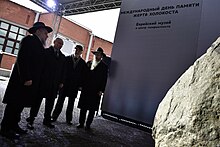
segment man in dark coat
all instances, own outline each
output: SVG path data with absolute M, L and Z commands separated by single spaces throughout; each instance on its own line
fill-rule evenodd
M 65 78 L 64 87 L 60 90 L 58 99 L 54 110 L 52 114 L 52 121 L 56 121 L 60 114 L 62 110 L 65 98 L 66 97 L 68 97 L 68 105 L 66 111 L 66 121 L 68 125 L 72 125 L 71 120 L 72 122 L 72 114 L 74 106 L 75 98 L 77 97 L 78 91 L 81 86 L 83 76 L 85 72 L 86 68 L 88 68 L 85 62 L 81 57 L 82 51 L 83 51 L 83 47 L 80 45 L 76 45 L 75 49 L 75 55 L 73 55 L 66 57 L 66 74 Z
M 105 55 L 102 48 L 99 47 L 97 50 L 92 52 L 95 56 L 94 60 L 93 61 L 89 61 L 87 64 L 89 68 L 85 77 L 84 80 L 80 97 L 78 104 L 78 108 L 80 108 L 79 125 L 78 124 L 77 128 L 83 128 L 84 126 L 86 115 L 87 109 L 89 112 L 88 117 L 86 122 L 86 126 L 85 129 L 88 130 L 89 130 L 95 114 L 95 111 L 98 111 L 101 97 L 103 92 L 104 92 L 107 80 L 108 72 L 108 68 L 106 64 L 102 61 L 103 56 L 105 56 Z
M 48 127 L 50 128 L 54 128 L 55 127 L 51 122 L 51 114 L 53 107 L 55 99 L 57 96 L 58 90 L 63 87 L 64 80 L 65 62 L 65 57 L 61 51 L 59 50 L 62 48 L 63 44 L 63 40 L 60 38 L 56 38 L 54 41 L 54 46 L 51 46 L 47 49 L 45 49 L 45 63 L 42 74 L 41 78 L 39 96 L 36 100 L 30 111 L 30 117 L 27 118 L 28 125 L 27 125 L 29 129 L 34 129 L 33 124 L 34 121 L 39 111 L 43 98 L 45 98 L 45 110 L 43 124 Z
M 39 90 L 40 77 L 42 73 L 43 65 L 44 47 L 46 40 L 48 37 L 48 33 L 52 32 L 52 30 L 49 26 L 45 26 L 44 22 L 36 22 L 28 31 L 29 33 L 34 35 L 29 35 L 22 39 L 16 63 L 15 64 L 11 76 L 3 99 L 3 103 L 7 104 L 4 112 L 4 116 L 1 125 L 1 135 L 11 139 L 18 139 L 20 134 L 25 134 L 26 130 L 21 129 L 18 124 L 20 120 L 20 116 L 22 111 L 23 111 L 24 107 L 30 107 L 33 103 L 36 98 L 37 94 Z

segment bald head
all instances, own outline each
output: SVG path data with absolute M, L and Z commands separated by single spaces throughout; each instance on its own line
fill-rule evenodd
M 60 50 L 62 48 L 63 44 L 63 40 L 60 38 L 56 38 L 54 41 L 54 48 Z

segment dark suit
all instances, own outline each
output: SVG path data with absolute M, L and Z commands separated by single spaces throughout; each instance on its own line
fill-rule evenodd
M 69 97 L 68 102 L 68 104 L 66 112 L 66 121 L 72 121 L 72 115 L 75 99 L 77 96 L 78 91 L 80 86 L 81 86 L 83 76 L 87 67 L 86 63 L 85 62 L 82 58 L 78 58 L 77 60 L 74 60 L 73 56 L 69 56 L 67 57 L 66 58 L 66 73 L 65 78 L 64 87 L 60 90 L 58 99 L 54 110 L 52 116 L 53 119 L 56 120 L 60 114 L 62 110 L 65 97 Z
M 33 35 L 29 35 L 22 39 L 22 40 L 20 44 L 20 47 L 16 62 L 13 69 L 3 100 L 3 103 L 7 104 L 4 112 L 4 116 L 1 124 L 1 128 L 6 130 L 13 129 L 18 126 L 18 122 L 20 121 L 20 115 L 24 107 L 29 107 L 32 105 L 36 98 L 37 94 L 39 91 L 40 76 L 42 72 L 42 68 L 44 63 L 43 59 L 44 53 L 43 54 L 44 49 L 43 45 L 37 36 Z M 24 86 L 24 82 L 29 80 L 32 80 L 32 85 L 30 86 Z
M 86 111 L 89 110 L 89 113 L 88 118 L 86 124 L 89 127 L 92 122 L 94 117 L 95 111 L 97 111 L 99 107 L 101 96 L 97 94 L 101 91 L 104 92 L 107 80 L 108 72 L 108 68 L 106 64 L 102 61 L 92 70 L 90 70 L 92 62 L 90 60 L 87 64 L 89 68 L 85 77 L 83 81 L 83 85 L 79 101 L 78 106 L 81 110 L 80 111 L 80 115 L 79 122 L 82 126 L 84 124 L 86 115 Z
M 53 47 L 51 46 L 50 48 L 46 49 L 45 50 L 45 62 L 41 78 L 39 95 L 34 104 L 31 108 L 30 113 L 30 122 L 33 122 L 35 117 L 36 117 L 38 112 L 43 98 L 46 98 L 45 105 L 44 121 L 50 122 L 51 118 L 51 111 L 52 111 L 55 99 L 57 97 L 57 93 L 59 88 L 59 84 L 64 83 L 65 60 L 65 56 L 61 53 L 63 52 L 59 51 L 59 55 L 55 52 Z

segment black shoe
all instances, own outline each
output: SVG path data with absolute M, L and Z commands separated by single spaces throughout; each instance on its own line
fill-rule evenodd
M 15 133 L 22 135 L 27 134 L 27 130 L 24 130 L 18 126 L 19 127 L 17 127 L 14 129 Z
M 28 123 L 27 126 L 28 129 L 33 130 L 34 128 L 32 123 Z
M 56 118 L 52 118 L 51 121 L 52 122 L 56 122 L 58 120 Z
M 2 131 L 1 129 L 0 133 L 2 136 L 7 138 L 11 140 L 16 140 L 20 139 L 20 135 L 16 133 L 14 133 L 16 132 L 12 130 Z
M 84 126 L 80 124 L 75 127 L 79 129 L 84 127 Z
M 91 131 L 91 127 L 87 125 L 85 128 L 85 130 L 89 131 L 90 129 Z
M 27 119 L 26 117 L 26 121 L 29 123 L 33 124 L 35 118 L 28 117 Z
M 49 122 L 43 121 L 43 125 L 47 126 L 49 128 L 55 128 L 55 125 L 51 124 L 51 122 Z
M 69 125 L 72 125 L 72 122 L 71 121 L 67 121 L 65 122 Z

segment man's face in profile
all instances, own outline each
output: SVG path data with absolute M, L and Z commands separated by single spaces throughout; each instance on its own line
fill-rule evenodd
M 54 48 L 58 50 L 60 50 L 62 48 L 63 44 L 63 40 L 62 40 L 58 38 L 54 40 Z
M 74 49 L 76 49 L 75 54 L 75 55 L 78 59 L 79 55 L 80 57 L 82 53 L 82 50 L 77 48 Z
M 98 52 L 99 53 L 95 53 L 95 55 L 96 61 L 100 61 L 102 58 L 102 53 Z
M 45 28 L 41 28 L 36 31 L 38 35 L 39 38 L 44 45 L 46 44 L 46 41 L 48 37 L 48 32 Z

